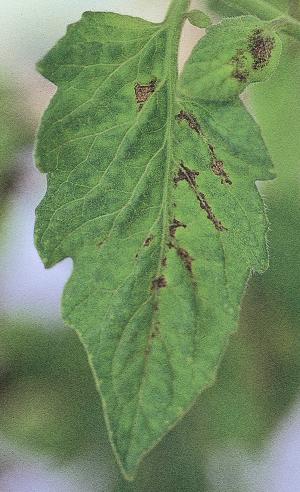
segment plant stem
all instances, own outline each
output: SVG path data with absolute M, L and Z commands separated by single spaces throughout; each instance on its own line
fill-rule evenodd
M 191 1 L 192 0 L 172 0 L 169 7 L 166 18 L 166 21 L 170 23 L 176 22 L 177 25 L 184 16 L 184 14 L 188 11 Z
M 165 21 L 168 27 L 168 45 L 167 50 L 169 61 L 168 66 L 173 68 L 173 77 L 177 79 L 178 53 L 179 43 L 181 34 L 182 26 L 185 20 L 185 15 L 189 8 L 190 4 L 190 0 L 172 0 L 167 13 L 166 19 Z

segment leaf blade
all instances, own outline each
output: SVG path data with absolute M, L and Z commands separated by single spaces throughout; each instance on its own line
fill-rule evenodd
M 148 185 L 148 191 L 140 190 L 136 197 L 134 194 L 141 182 L 141 179 L 145 178 L 149 180 L 154 178 L 153 173 L 153 169 L 156 170 L 156 182 L 159 177 L 159 183 L 163 184 L 167 181 L 163 175 L 167 175 L 165 169 L 160 165 L 161 161 L 167 161 L 166 150 L 166 139 L 163 132 L 159 132 L 163 126 L 160 122 L 160 117 L 157 117 L 157 109 L 158 105 L 157 101 L 146 101 L 145 107 L 148 103 L 149 112 L 148 110 L 148 116 L 146 119 L 144 109 L 138 112 L 137 107 L 137 102 L 141 105 L 141 101 L 136 101 L 131 96 L 129 104 L 127 100 L 126 112 L 123 110 L 123 117 L 125 121 L 128 121 L 128 116 L 130 115 L 130 111 L 128 111 L 128 106 L 133 108 L 131 113 L 133 116 L 132 124 L 124 128 L 123 135 L 120 139 L 120 144 L 117 150 L 109 161 L 107 168 L 111 167 L 113 170 L 112 163 L 114 163 L 115 172 L 112 179 L 112 174 L 109 180 L 113 182 L 113 186 L 116 187 L 118 182 L 118 165 L 122 159 L 122 155 L 118 155 L 118 152 L 124 153 L 122 147 L 122 143 L 125 142 L 125 138 L 133 140 L 137 140 L 140 139 L 144 145 L 146 150 L 151 146 L 149 141 L 151 133 L 151 129 L 149 123 L 149 119 L 151 119 L 151 111 L 156 111 L 156 118 L 152 117 L 153 123 L 153 132 L 154 138 L 152 145 L 156 150 L 149 160 L 143 151 L 140 160 L 136 159 L 136 153 L 129 147 L 130 152 L 135 160 L 133 163 L 129 161 L 127 165 L 131 173 L 133 168 L 132 164 L 135 164 L 137 177 L 131 176 L 134 183 L 133 193 L 131 195 L 131 200 L 138 200 L 138 208 L 144 211 L 145 232 L 137 232 L 138 227 L 137 220 L 133 226 L 134 230 L 131 230 L 131 236 L 133 237 L 138 234 L 138 236 L 133 243 L 133 246 L 127 243 L 130 241 L 129 232 L 130 234 L 129 219 L 127 221 L 126 234 L 129 238 L 123 237 L 122 240 L 127 244 L 126 257 L 119 258 L 119 264 L 121 263 L 120 271 L 122 266 L 122 262 L 126 264 L 128 256 L 130 255 L 130 249 L 132 249 L 132 257 L 135 261 L 135 255 L 137 250 L 141 249 L 143 244 L 151 234 L 151 229 L 157 228 L 158 230 L 162 228 L 162 216 L 161 212 L 162 208 L 161 201 L 165 186 L 159 186 L 151 191 L 151 187 Z M 39 231 L 39 220 L 37 223 L 37 236 L 39 239 L 39 249 L 46 252 L 50 250 L 56 253 L 50 258 L 43 258 L 49 266 L 50 265 L 58 261 L 66 255 L 70 254 L 74 257 L 74 252 L 67 248 L 63 250 L 59 250 L 61 247 L 61 241 L 56 245 L 57 240 L 62 234 L 62 230 L 59 229 L 61 223 L 65 233 L 65 226 L 67 217 L 69 217 L 69 222 L 67 231 L 69 235 L 74 233 L 74 225 L 73 218 L 76 222 L 78 218 L 76 213 L 71 213 L 69 206 L 68 194 L 66 194 L 66 190 L 64 187 L 64 183 L 70 179 L 68 174 L 66 179 L 59 184 L 60 195 L 56 199 L 53 206 L 56 214 L 56 222 L 53 223 L 53 214 L 50 215 L 50 219 L 48 219 L 48 230 L 44 231 Z M 125 269 L 121 277 L 122 280 L 127 279 L 127 283 L 129 286 L 127 289 L 127 294 L 123 294 L 126 288 L 121 286 L 121 281 L 117 282 L 120 284 L 118 287 L 125 297 L 129 298 L 133 296 L 132 292 L 136 293 L 136 299 L 131 303 L 130 308 L 126 311 L 123 307 L 122 314 L 122 318 L 119 326 L 125 329 L 130 320 L 131 324 L 131 327 L 134 331 L 134 325 L 132 328 L 132 323 L 135 318 L 135 312 L 138 312 L 138 303 L 142 306 L 144 317 L 144 322 L 147 323 L 147 318 L 146 307 L 149 311 L 149 299 L 153 297 L 152 291 L 149 291 L 149 287 L 155 276 L 157 268 L 156 264 L 158 259 L 154 260 L 155 265 L 150 265 L 147 274 L 143 279 L 144 268 L 146 268 L 142 265 L 139 273 L 138 271 L 137 276 L 141 277 L 141 281 L 143 284 L 147 283 L 141 291 L 132 287 L 131 272 L 132 265 L 129 269 Z M 114 242 L 116 244 L 122 236 L 122 223 L 127 220 L 123 217 L 123 222 L 119 223 L 120 215 L 125 209 L 127 217 L 134 215 L 134 204 L 131 203 L 129 208 L 125 203 L 117 204 L 118 200 L 114 197 L 112 205 L 116 210 L 111 221 L 111 216 L 108 220 L 109 224 L 98 224 L 98 227 L 102 225 L 102 232 L 107 227 L 107 235 L 110 239 L 109 248 L 106 248 L 106 254 L 102 253 L 102 264 L 108 265 L 110 252 L 113 248 Z M 76 305 L 78 302 L 78 297 L 82 296 L 85 301 L 85 280 L 87 280 L 87 276 L 85 272 L 80 272 L 79 269 L 74 274 L 69 286 L 69 291 L 67 288 L 64 300 L 64 315 L 70 324 L 74 324 L 76 325 L 80 324 L 80 319 L 74 322 L 74 316 L 75 309 L 73 306 L 73 299 L 76 299 Z M 119 299 L 117 296 L 112 296 L 111 289 L 111 285 L 116 284 L 116 272 L 108 270 L 97 274 L 102 276 L 102 284 L 104 284 L 102 292 L 103 297 L 106 289 L 106 293 L 105 304 L 109 305 L 112 302 L 118 305 Z M 68 142 L 65 143 L 60 141 L 53 142 L 53 135 L 51 135 L 51 126 L 49 135 L 49 125 L 47 121 L 45 125 L 48 132 L 45 137 L 40 132 L 40 143 L 45 141 L 47 146 L 49 142 L 51 146 L 56 146 L 59 152 L 61 149 L 61 145 L 67 145 L 66 154 L 66 158 L 69 158 L 70 149 L 68 147 Z M 130 96 L 133 94 L 134 82 L 139 83 L 139 88 L 143 88 L 143 77 L 145 77 L 141 69 L 141 57 L 136 56 L 141 52 L 140 47 L 135 44 L 135 48 L 137 49 L 137 55 L 133 55 L 130 59 L 134 59 L 138 66 L 139 72 L 139 77 L 132 79 L 130 85 L 131 91 Z M 166 89 L 166 85 L 163 80 L 162 80 L 154 95 L 151 96 L 155 98 L 166 101 L 168 100 L 168 95 L 165 93 Z M 112 192 L 111 185 L 109 188 L 109 182 L 105 182 L 100 191 L 101 200 L 105 208 L 108 198 L 104 198 L 107 193 L 107 188 L 111 194 Z M 111 374 L 116 374 L 122 377 L 122 366 L 120 362 L 113 360 L 110 368 Z M 163 32 L 160 26 L 156 27 L 154 36 L 150 33 L 153 37 L 160 34 L 161 31 L 163 38 L 161 41 L 161 51 L 163 51 L 162 46 L 166 45 L 165 30 Z M 94 232 L 92 231 L 87 231 L 85 227 L 86 223 L 90 224 L 94 217 L 85 217 L 83 227 L 85 228 L 84 232 L 85 236 Z M 98 261 L 94 258 L 89 257 L 88 261 L 92 263 L 99 263 L 99 253 L 96 248 L 96 252 L 92 252 L 96 256 Z M 72 107 L 71 116 L 71 130 L 72 128 L 72 122 L 75 118 L 75 127 L 76 125 L 76 120 L 79 116 Z M 89 136 L 90 128 L 86 137 L 88 147 L 94 144 L 93 136 Z M 96 373 L 104 375 L 104 380 L 107 371 L 105 367 L 97 368 L 96 366 Z M 55 209 L 61 202 L 64 198 L 66 201 L 67 209 L 63 211 L 63 216 L 61 212 L 61 205 Z M 38 213 L 43 217 L 40 223 L 45 223 L 45 210 L 42 205 Z M 88 352 L 93 354 L 93 342 L 89 343 L 85 338 L 85 346 L 89 345 Z M 139 162 L 143 162 L 143 161 L 147 162 L 142 173 L 138 167 Z M 161 253 L 158 252 L 161 248 L 161 245 L 157 242 L 155 247 L 157 255 L 160 259 Z M 152 202 L 151 203 L 150 211 L 147 218 L 145 215 L 148 201 Z M 87 319 L 90 318 L 89 313 L 90 311 L 88 307 L 84 312 L 83 317 Z M 126 401 L 128 391 L 128 387 L 127 390 L 123 396 L 123 406 L 127 405 L 128 406 L 130 402 L 124 402 L 124 397 Z M 103 342 L 104 346 L 109 346 L 109 340 L 110 332 L 108 329 L 107 340 Z M 47 151 L 45 148 L 38 148 L 38 153 L 45 155 Z M 105 252 L 105 241 L 98 245 L 102 252 Z M 83 162 L 85 168 L 87 164 L 87 158 L 85 157 L 84 159 L 80 158 L 79 165 Z M 165 108 L 165 104 L 160 104 L 162 116 L 164 115 Z M 117 349 L 116 348 L 120 361 L 122 361 L 122 351 Z M 75 230 L 83 226 L 81 223 L 75 222 Z M 63 48 L 63 53 L 59 56 L 64 60 L 66 56 L 65 50 Z M 84 285 L 83 292 L 78 291 L 78 285 Z M 119 20 L 122 27 L 124 24 L 124 18 L 120 16 Z M 124 440 L 121 435 L 119 449 L 119 455 L 121 451 L 121 444 Z M 115 387 L 110 374 L 108 378 L 111 383 L 111 387 Z M 53 59 L 51 59 L 52 54 L 50 54 L 50 71 L 53 64 Z M 71 188 L 70 193 L 74 195 L 73 183 L 71 183 Z M 88 207 L 89 210 L 94 209 L 95 202 Z M 118 228 L 118 234 L 110 233 L 114 229 Z M 163 74 L 156 70 L 155 76 L 161 75 L 161 79 Z M 160 155 L 160 159 L 158 162 L 159 166 L 154 162 Z M 74 145 L 73 135 L 71 135 L 71 145 Z M 69 247 L 74 248 L 74 235 L 72 239 L 73 243 Z M 111 147 L 114 147 L 113 143 L 114 143 L 116 136 L 114 135 Z M 46 202 L 46 207 L 49 208 L 49 197 Z M 101 311 L 101 302 L 97 307 L 100 313 Z M 140 199 L 143 192 L 145 195 L 144 200 Z M 124 318 L 126 322 L 126 317 L 127 316 L 128 320 L 124 328 Z M 63 136 L 64 131 L 60 131 L 59 136 Z M 122 397 L 122 388 L 117 385 L 120 391 Z M 130 33 L 137 32 L 132 30 L 129 25 Z M 56 110 L 56 105 L 54 100 L 54 114 Z M 119 39 L 119 35 L 115 31 L 116 38 Z M 143 22 L 143 26 L 148 26 L 148 23 Z M 68 120 L 65 119 L 63 123 L 68 124 Z M 99 206 L 101 207 L 100 203 L 96 212 L 99 214 Z M 113 77 L 115 78 L 116 71 L 113 71 Z M 74 204 L 77 210 L 78 201 Z M 157 218 L 157 209 L 159 209 L 160 212 Z M 68 137 L 70 140 L 70 129 L 68 132 Z M 49 230 L 49 224 L 52 219 L 51 227 Z M 74 285 L 74 294 L 72 291 L 72 285 Z M 96 155 L 98 155 L 99 149 L 96 150 Z M 126 353 L 126 344 L 123 349 Z M 124 421 L 123 427 L 126 428 L 126 424 Z M 149 83 L 148 72 L 146 76 Z M 90 272 L 87 274 L 91 277 L 92 273 Z M 122 419 L 122 415 L 119 419 L 115 419 L 115 421 Z M 121 184 L 126 185 L 126 180 Z M 153 245 L 148 248 L 153 250 Z M 147 42 L 153 39 L 151 36 Z M 149 69 L 149 63 L 147 63 L 147 69 Z M 130 77 L 131 71 L 127 71 Z M 100 97 L 103 98 L 103 90 Z M 80 234 L 84 231 L 80 228 Z M 53 229 L 57 233 L 53 235 Z M 107 395 L 111 392 L 107 389 Z M 114 434 L 114 440 L 118 439 Z M 76 135 L 77 126 L 74 130 Z M 67 74 L 67 78 L 69 78 L 69 71 Z M 84 150 L 84 154 L 86 154 L 86 147 Z M 154 48 L 157 49 L 157 45 L 154 45 Z M 56 137 L 56 127 L 54 135 Z M 76 153 L 80 156 L 80 151 Z M 153 312 L 153 307 L 151 307 L 151 312 Z M 118 312 L 117 307 L 114 312 Z M 102 159 L 103 157 L 103 148 L 102 150 Z M 87 324 L 85 320 L 84 322 L 85 326 Z M 131 439 L 128 437 L 127 442 Z M 152 32 L 153 30 L 153 26 L 151 26 Z M 66 49 L 70 49 L 68 45 Z M 67 90 L 65 86 L 63 90 Z M 162 154 L 164 154 L 164 158 L 162 158 Z M 125 172 L 123 166 L 123 174 Z M 95 183 L 95 187 L 99 186 Z M 97 200 L 97 196 L 96 194 L 95 200 Z M 77 56 L 77 51 L 74 55 Z M 61 124 L 61 119 L 58 123 Z M 138 336 L 136 341 L 139 341 Z M 135 457 L 135 462 L 138 460 Z M 145 130 L 145 123 L 147 127 Z M 88 156 L 90 152 L 88 149 Z M 76 178 L 78 180 L 78 173 Z M 126 205 L 128 210 L 126 212 Z M 93 227 L 94 229 L 94 224 L 92 221 Z M 124 418 L 126 421 L 126 414 Z M 129 413 L 130 409 L 126 412 Z M 149 56 L 152 55 L 152 51 Z M 124 76 L 123 78 L 123 84 L 124 82 Z M 113 112 L 117 114 L 117 111 Z M 43 132 L 43 126 L 41 131 Z M 147 138 L 145 140 L 145 134 Z M 124 203 L 124 195 L 123 197 L 123 201 Z M 80 244 L 80 238 L 78 240 Z M 145 301 L 145 295 L 147 298 Z M 93 327 L 91 326 L 91 332 Z M 141 364 L 140 360 L 138 364 Z M 115 429 L 115 435 L 117 432 Z M 158 70 L 159 68 L 159 62 L 158 65 Z M 151 50 L 153 48 L 152 44 Z M 122 70 L 124 66 L 120 69 Z M 145 338 L 146 331 L 144 335 Z M 151 163 L 152 169 L 150 166 Z M 154 211 L 155 215 L 153 216 Z M 116 80 L 114 80 L 115 84 Z M 72 154 L 73 157 L 74 152 Z M 126 177 L 126 173 L 124 177 Z M 122 343 L 121 339 L 120 343 Z M 108 395 L 107 399 L 109 399 Z M 51 195 L 50 200 L 51 202 Z
M 202 28 L 206 28 L 210 26 L 212 24 L 211 20 L 208 15 L 203 12 L 199 10 L 191 10 L 186 14 L 186 18 L 188 19 L 190 23 L 196 27 Z
M 187 66 L 180 85 L 181 91 L 176 95 L 176 64 L 170 56 L 178 55 L 169 21 L 157 25 L 113 14 L 86 14 L 81 21 L 73 26 L 40 65 L 42 72 L 60 87 L 42 121 L 37 148 L 37 160 L 42 171 L 48 172 L 48 192 L 37 212 L 36 235 L 37 247 L 47 267 L 68 256 L 73 257 L 74 269 L 63 297 L 63 317 L 79 334 L 87 351 L 102 398 L 112 442 L 123 471 L 127 477 L 132 477 L 142 456 L 151 449 L 187 410 L 200 392 L 213 381 L 218 363 L 230 333 L 237 327 L 240 300 L 251 268 L 264 269 L 266 265 L 265 235 L 266 222 L 254 180 L 268 160 L 266 150 L 252 119 L 245 112 L 239 103 L 230 101 L 248 84 L 234 80 L 233 92 L 222 90 L 226 101 L 215 102 L 200 98 L 189 74 L 193 56 Z M 251 219 L 239 218 L 242 233 L 235 233 L 233 242 L 226 243 L 227 225 L 234 225 L 236 201 L 228 193 L 229 180 L 210 144 L 218 139 L 218 149 L 233 161 L 238 151 L 251 162 L 245 141 L 245 132 L 250 134 L 259 162 L 249 172 L 249 179 L 244 185 L 240 178 L 240 202 L 246 192 L 252 207 Z M 234 260 L 226 271 L 225 261 L 235 255 L 241 238 L 246 251 L 241 257 L 246 263 L 237 274 Z M 234 115 L 243 121 L 244 134 L 230 135 L 238 129 L 233 124 L 224 130 Z M 250 33 L 263 23 L 245 18 L 243 22 Z M 207 43 L 214 49 L 219 46 L 215 28 Z M 204 129 L 191 128 L 191 117 L 194 112 Z M 223 219 L 225 202 L 230 204 L 233 212 Z M 196 168 L 191 172 L 180 162 L 185 158 Z M 195 53 L 205 53 L 206 43 L 196 48 Z M 258 219 L 257 240 L 251 229 Z M 228 32 L 235 23 L 231 20 L 224 29 Z M 214 127 L 214 120 L 223 123 Z M 198 160 L 199 152 L 205 164 Z M 244 168 L 237 171 L 243 176 Z M 267 66 L 265 76 L 271 72 Z
M 241 0 L 237 1 L 227 0 L 222 0 L 222 4 L 230 9 L 229 15 L 254 15 L 263 20 L 267 20 L 271 21 L 278 18 L 283 21 L 285 21 L 285 24 L 281 26 L 281 30 L 287 34 L 298 39 L 300 38 L 300 16 L 299 3 L 293 0 L 289 1 L 286 0 L 281 2 L 279 7 L 277 0 Z M 213 10 L 220 11 L 224 7 L 214 0 L 209 0 L 209 4 Z

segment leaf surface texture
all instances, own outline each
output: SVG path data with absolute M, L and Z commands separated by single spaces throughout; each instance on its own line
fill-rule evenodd
M 111 441 L 124 473 L 132 478 L 140 460 L 185 413 L 202 390 L 213 382 L 218 364 L 230 335 L 237 327 L 241 299 L 250 271 L 264 271 L 268 264 L 265 238 L 267 225 L 263 204 L 254 182 L 271 178 L 271 163 L 258 127 L 239 99 L 239 95 L 249 83 L 261 81 L 270 76 L 276 67 L 281 51 L 280 40 L 265 23 L 249 16 L 228 20 L 209 29 L 207 36 L 196 46 L 178 81 L 175 63 L 180 32 L 173 34 L 168 18 L 163 24 L 155 24 L 139 19 L 107 13 L 85 13 L 80 22 L 69 27 L 66 35 L 39 64 L 40 72 L 57 86 L 58 90 L 43 118 L 38 137 L 36 156 L 39 168 L 48 175 L 48 191 L 37 211 L 36 244 L 47 268 L 67 257 L 73 258 L 74 270 L 63 297 L 63 317 L 78 333 L 86 349 L 102 399 Z

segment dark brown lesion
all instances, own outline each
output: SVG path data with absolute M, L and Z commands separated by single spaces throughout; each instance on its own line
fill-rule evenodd
M 181 110 L 179 114 L 176 117 L 178 121 L 186 121 L 191 129 L 197 133 L 201 135 L 203 135 L 202 129 L 195 116 L 190 113 L 184 112 L 186 111 Z
M 222 178 L 221 179 L 222 184 L 226 184 L 225 183 L 230 185 L 233 183 L 232 182 L 229 177 L 224 168 L 224 162 L 220 160 L 215 160 L 211 167 L 215 175 L 216 175 Z
M 194 259 L 188 252 L 188 251 L 183 248 L 179 246 L 174 233 L 173 235 L 170 231 L 170 239 L 167 245 L 170 249 L 175 249 L 178 255 L 181 259 L 182 260 L 185 267 L 189 272 L 190 274 L 194 273 L 192 271 L 192 263 Z
M 164 257 L 161 262 L 162 267 L 166 267 L 167 265 L 167 257 Z
M 201 209 L 205 211 L 207 215 L 207 217 L 213 224 L 216 229 L 221 232 L 227 230 L 220 220 L 219 221 L 213 212 L 211 207 L 208 203 L 206 198 L 204 194 L 198 190 L 197 184 L 195 179 L 191 178 L 189 173 L 186 170 L 186 165 L 185 167 L 182 162 L 180 165 L 181 172 L 185 174 L 185 179 L 189 185 L 189 186 L 194 193 L 199 203 Z
M 181 164 L 177 174 L 174 178 L 174 184 L 177 186 L 178 182 L 186 180 L 188 182 L 192 181 L 191 182 L 196 186 L 196 178 L 200 173 L 197 171 L 191 170 L 181 162 Z
M 178 255 L 181 259 L 185 267 L 191 275 L 193 273 L 192 270 L 192 263 L 194 259 L 188 252 L 188 251 L 178 245 L 178 242 L 176 241 L 175 234 L 173 236 L 171 232 L 170 233 L 170 240 L 167 245 L 170 249 L 175 249 Z
M 155 236 L 151 235 L 150 236 L 146 238 L 143 244 L 146 247 L 148 247 L 152 241 L 153 241 L 154 237 Z
M 148 338 L 147 345 L 145 349 L 145 356 L 147 357 L 150 355 L 152 347 L 152 343 L 154 340 L 156 338 L 161 336 L 160 333 L 159 323 L 157 321 L 153 326 Z M 154 310 L 157 310 L 156 306 L 155 305 Z
M 167 287 L 167 281 L 165 277 L 163 276 L 158 276 L 160 277 L 156 277 L 152 282 L 152 290 L 159 290 L 159 289 Z
M 249 70 L 246 67 L 247 58 L 245 53 L 243 50 L 239 49 L 234 56 L 231 61 L 234 67 L 234 69 L 232 73 L 232 76 L 240 82 L 243 83 L 247 82 L 248 78 L 250 74 Z
M 204 194 L 200 192 L 198 192 L 197 197 L 198 200 L 201 208 L 202 209 L 206 212 L 207 216 L 207 217 L 214 225 L 216 229 L 217 230 L 221 232 L 228 230 L 222 223 L 220 220 L 218 220 L 213 212 L 211 207 L 208 203 L 206 198 Z
M 185 249 L 178 247 L 180 248 L 176 248 L 177 252 L 177 253 L 182 260 L 184 264 L 184 265 L 189 272 L 192 273 L 192 263 L 194 260 L 194 259 Z
M 262 69 L 267 66 L 270 60 L 275 44 L 275 38 L 271 36 L 264 33 L 262 29 L 256 29 L 252 34 L 249 39 L 249 43 L 248 48 L 252 55 L 253 59 L 253 69 L 256 70 Z
M 169 228 L 170 235 L 171 237 L 175 237 L 177 229 L 181 227 L 184 228 L 188 227 L 185 224 L 181 222 L 175 218 L 174 218 L 172 223 Z
M 147 84 L 143 85 L 139 83 L 136 83 L 135 88 L 135 93 L 136 101 L 139 106 L 139 110 L 141 110 L 145 102 L 147 102 L 151 95 L 155 92 L 157 84 L 157 81 L 154 79 Z
M 186 121 L 191 129 L 195 131 L 199 135 L 201 135 L 208 146 L 209 153 L 211 158 L 211 168 L 214 174 L 221 177 L 221 183 L 224 184 L 233 185 L 229 175 L 225 170 L 224 166 L 224 162 L 218 158 L 215 151 L 214 146 L 208 143 L 207 139 L 199 123 L 194 115 L 186 112 L 182 110 L 176 117 L 178 121 Z M 180 167 L 177 176 L 175 176 L 174 181 L 176 185 L 180 181 L 186 179 L 186 174 L 190 174 L 195 184 L 195 179 L 200 173 L 196 171 L 189 171 L 182 163 L 182 167 L 187 171 L 183 173 Z

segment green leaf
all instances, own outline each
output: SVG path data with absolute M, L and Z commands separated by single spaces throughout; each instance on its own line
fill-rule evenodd
M 196 47 L 177 86 L 177 59 L 181 27 L 189 2 L 181 0 L 174 3 L 164 23 L 154 24 L 138 19 L 107 13 L 85 13 L 80 22 L 69 27 L 66 35 L 50 52 L 39 65 L 40 72 L 57 85 L 58 90 L 42 120 L 37 143 L 37 162 L 42 172 L 48 173 L 48 191 L 37 212 L 36 244 L 47 268 L 68 256 L 74 260 L 74 271 L 64 293 L 63 314 L 65 321 L 76 329 L 85 347 L 102 400 L 111 441 L 125 477 L 132 478 L 141 459 L 184 414 L 202 390 L 214 381 L 217 367 L 230 335 L 237 327 L 241 299 L 250 271 L 264 271 L 268 264 L 265 238 L 267 223 L 262 202 L 255 184 L 257 180 L 269 179 L 271 163 L 258 128 L 237 97 L 247 85 L 270 76 L 278 61 L 281 48 L 280 39 L 262 22 L 252 17 L 232 19 L 210 29 L 208 35 Z
M 192 25 L 193 25 L 200 28 L 206 28 L 210 26 L 211 25 L 211 21 L 208 15 L 207 15 L 201 11 L 197 10 L 191 10 L 193 11 L 189 11 L 186 15 L 186 17 Z
M 281 26 L 281 30 L 294 37 L 300 40 L 300 4 L 298 0 L 222 0 L 221 2 L 218 0 L 208 0 L 208 5 L 214 10 L 223 14 L 231 15 L 252 14 L 263 20 L 271 20 L 279 18 L 283 22 Z M 225 10 L 227 6 L 228 11 Z

